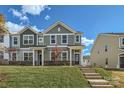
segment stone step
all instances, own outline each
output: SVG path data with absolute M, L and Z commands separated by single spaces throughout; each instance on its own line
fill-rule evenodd
M 87 80 L 88 79 L 102 79 L 102 76 L 85 76 Z
M 98 73 L 84 73 L 85 76 L 100 76 L 100 74 Z
M 91 87 L 96 88 L 114 88 L 114 86 L 112 85 L 91 85 Z
M 83 73 L 96 73 L 95 70 L 82 70 Z
M 103 79 L 88 79 L 89 83 L 92 85 L 108 85 L 109 83 L 110 82 Z

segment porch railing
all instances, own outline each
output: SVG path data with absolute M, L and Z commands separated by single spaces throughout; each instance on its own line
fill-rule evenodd
M 9 61 L 9 65 L 24 65 L 29 66 L 27 65 L 32 65 L 32 62 L 30 61 Z
M 47 65 L 52 65 L 50 66 L 55 65 L 70 65 L 70 61 L 44 61 L 44 65 L 49 66 Z M 78 65 L 79 63 L 79 61 L 72 61 L 72 65 Z

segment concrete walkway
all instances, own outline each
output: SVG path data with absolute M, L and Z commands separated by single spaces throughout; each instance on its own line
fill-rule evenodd
M 95 72 L 95 69 L 91 68 L 81 68 L 81 69 L 83 73 L 83 74 L 90 84 L 92 88 L 112 88 L 115 87 L 108 82 L 110 81 L 104 80 L 100 74 Z

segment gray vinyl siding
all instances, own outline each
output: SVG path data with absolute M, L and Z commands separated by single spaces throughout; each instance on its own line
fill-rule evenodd
M 69 30 L 60 25 L 58 25 L 46 33 L 48 34 L 59 33 L 57 34 L 66 33 L 71 33 Z M 62 30 L 58 31 L 58 27 L 62 28 L 60 29 Z
M 29 30 L 31 29 L 27 29 L 27 30 L 20 34 L 20 39 L 21 37 L 20 42 L 20 47 L 23 48 L 33 47 L 37 45 L 37 37 L 36 33 L 35 33 L 31 31 Z M 32 45 L 23 45 L 23 35 L 34 35 L 34 44 Z
M 56 35 L 57 41 L 56 40 L 57 43 L 55 44 L 60 45 L 76 45 L 74 44 L 79 45 L 82 43 L 75 43 L 75 35 L 68 35 L 68 43 L 66 44 L 62 44 L 61 41 L 62 37 L 61 39 L 61 35 Z M 50 35 L 45 35 L 44 38 L 44 44 L 46 45 L 50 45 Z M 80 41 L 81 41 L 81 40 L 80 39 Z

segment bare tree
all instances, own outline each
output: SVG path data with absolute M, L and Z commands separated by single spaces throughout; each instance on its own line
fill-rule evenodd
M 57 60 L 57 59 L 61 53 L 62 52 L 62 48 L 58 47 L 57 48 L 57 44 L 56 46 L 52 48 L 52 55 L 51 56 L 54 62 L 58 61 Z

